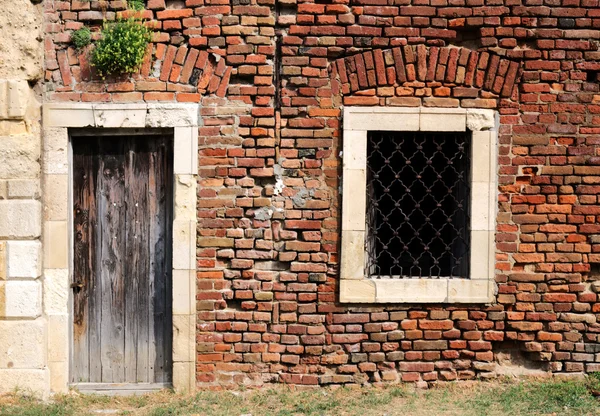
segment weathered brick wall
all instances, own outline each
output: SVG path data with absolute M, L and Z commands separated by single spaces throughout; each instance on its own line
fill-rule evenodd
M 348 0 L 314 2 L 289 0 L 148 0 L 145 15 L 157 33 L 140 75 L 103 82 L 94 78 L 84 54 L 77 54 L 69 44 L 69 33 L 83 24 L 96 25 L 123 9 L 125 2 L 111 1 L 103 15 L 102 2 L 46 1 L 46 94 L 48 100 L 117 101 L 155 100 L 200 102 L 201 117 L 198 215 L 197 376 L 198 385 L 280 382 L 310 385 L 405 380 L 447 380 L 494 376 L 497 358 L 522 350 L 526 359 L 549 371 L 575 373 L 600 370 L 598 334 L 600 239 L 599 213 L 600 169 L 599 133 L 600 7 L 598 0 Z M 341 105 L 495 108 L 499 113 L 499 205 L 496 261 L 497 303 L 487 306 L 420 305 L 350 306 L 336 303 L 339 259 Z

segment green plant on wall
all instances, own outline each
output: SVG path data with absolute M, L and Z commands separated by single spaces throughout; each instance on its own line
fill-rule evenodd
M 127 3 L 128 7 L 133 10 L 140 11 L 138 10 L 143 10 L 145 6 L 144 1 L 145 0 L 128 0 Z
M 151 31 L 143 25 L 141 21 L 132 18 L 124 20 L 118 20 L 115 22 L 105 22 L 104 26 L 101 33 L 101 38 L 97 41 L 94 49 L 92 55 L 91 63 L 102 77 L 115 74 L 128 74 L 136 72 L 142 63 L 146 52 L 147 46 L 151 39 Z
M 72 33 L 71 38 L 73 45 L 78 49 L 82 49 L 91 43 L 91 32 L 89 28 L 85 27 L 77 30 Z

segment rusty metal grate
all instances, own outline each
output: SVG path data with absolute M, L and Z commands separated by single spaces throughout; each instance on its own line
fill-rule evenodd
M 367 193 L 366 274 L 371 277 L 410 278 L 468 278 L 470 235 L 470 133 L 385 132 L 371 131 L 368 135 L 367 164 Z

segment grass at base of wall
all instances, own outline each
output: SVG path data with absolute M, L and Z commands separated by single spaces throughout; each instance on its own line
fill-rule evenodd
M 426 390 L 417 390 L 410 385 L 400 385 L 377 388 L 372 387 L 331 389 L 327 388 L 299 391 L 284 387 L 267 387 L 258 390 L 228 391 L 201 391 L 192 395 L 182 395 L 166 391 L 142 396 L 114 397 L 81 395 L 75 392 L 54 397 L 52 401 L 44 403 L 19 392 L 0 397 L 0 416 L 58 416 L 107 414 L 160 416 L 175 415 L 256 416 L 331 415 L 339 416 L 396 415 L 459 416 L 542 415 L 579 416 L 600 414 L 600 401 L 590 392 L 596 388 L 597 379 L 590 380 L 523 380 L 507 379 L 490 382 L 469 382 L 445 383 Z

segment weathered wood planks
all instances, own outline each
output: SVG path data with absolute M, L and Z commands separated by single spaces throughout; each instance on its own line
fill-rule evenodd
M 74 137 L 73 144 L 74 283 L 73 346 L 72 383 L 150 383 L 171 381 L 172 318 L 171 313 L 171 237 L 173 184 L 171 139 L 167 136 Z

